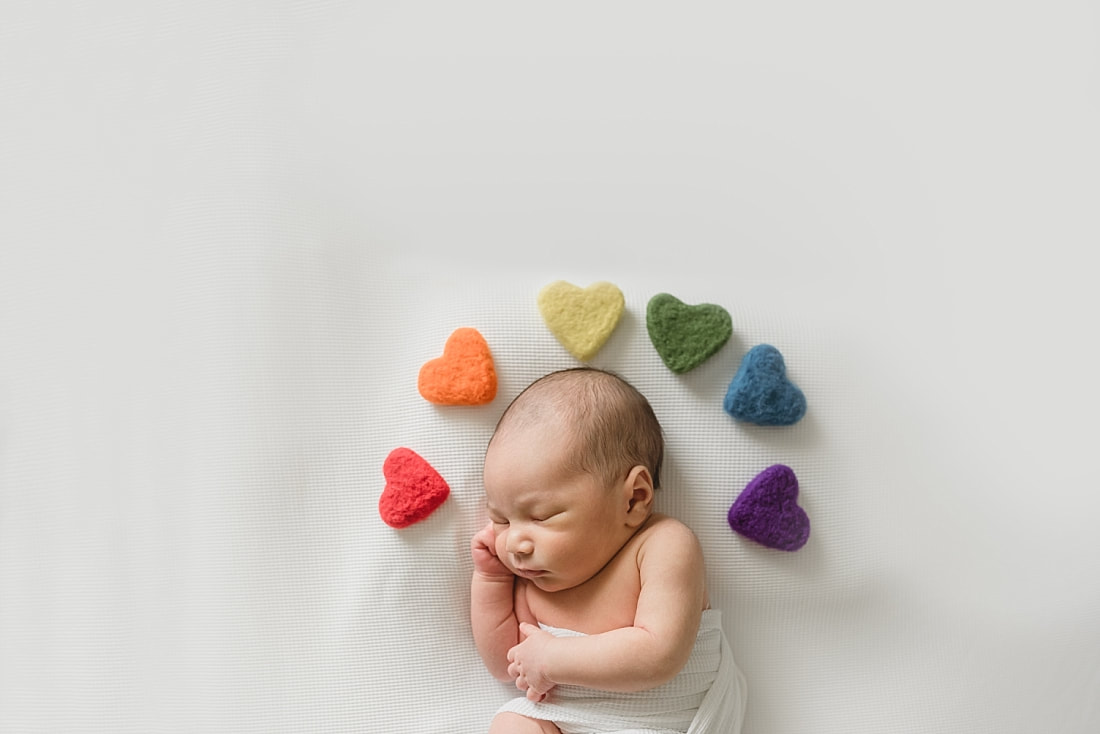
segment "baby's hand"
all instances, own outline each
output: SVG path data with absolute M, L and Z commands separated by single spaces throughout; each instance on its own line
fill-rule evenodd
M 536 626 L 522 622 L 519 626 L 521 642 L 509 650 L 507 657 L 509 664 L 508 673 L 515 679 L 517 688 L 526 692 L 526 696 L 530 701 L 539 702 L 545 699 L 547 695 L 556 685 L 546 671 L 547 649 L 556 640 L 552 634 Z
M 471 542 L 471 551 L 474 564 L 475 573 L 485 577 L 494 578 L 506 577 L 510 579 L 514 576 L 498 557 L 495 548 L 495 532 L 491 521 L 475 535 Z

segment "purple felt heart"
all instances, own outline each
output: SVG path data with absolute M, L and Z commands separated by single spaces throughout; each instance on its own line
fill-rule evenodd
M 809 517 L 797 502 L 799 489 L 798 482 L 793 470 L 784 465 L 776 464 L 759 473 L 745 488 L 732 505 L 728 514 L 729 525 L 735 531 L 767 547 L 788 551 L 797 551 L 807 542 L 810 531 Z

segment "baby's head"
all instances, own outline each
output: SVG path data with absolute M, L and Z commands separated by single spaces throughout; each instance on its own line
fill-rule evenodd
M 506 409 L 487 448 L 483 475 L 488 513 L 494 527 L 496 555 L 511 571 L 549 592 L 575 587 L 596 575 L 650 517 L 663 456 L 662 430 L 649 403 L 637 390 L 614 374 L 589 368 L 577 368 L 549 374 L 528 386 Z
M 580 367 L 553 372 L 535 381 L 516 397 L 499 420 L 490 443 L 511 431 L 530 430 L 563 431 L 570 441 L 566 461 L 571 469 L 596 476 L 605 487 L 620 482 L 635 466 L 644 466 L 650 473 L 654 489 L 659 488 L 664 445 L 661 427 L 649 402 L 638 390 L 614 373 L 587 367 Z

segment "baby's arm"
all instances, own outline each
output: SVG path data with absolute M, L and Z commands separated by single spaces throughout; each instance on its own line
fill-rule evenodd
M 518 622 L 515 610 L 514 597 L 515 577 L 496 555 L 493 527 L 490 523 L 473 537 L 471 546 L 474 568 L 471 586 L 471 621 L 475 645 L 487 668 L 498 680 L 511 681 L 515 678 L 508 673 L 507 653 L 519 640 Z
M 669 681 L 683 668 L 692 651 L 707 598 L 702 552 L 696 537 L 685 525 L 665 518 L 655 527 L 640 549 L 638 559 L 642 587 L 633 626 L 589 636 L 556 638 L 537 627 L 522 625 L 523 641 L 509 652 L 511 677 L 526 681 L 529 698 L 538 699 L 555 685 L 568 684 L 613 691 L 637 691 L 652 688 Z

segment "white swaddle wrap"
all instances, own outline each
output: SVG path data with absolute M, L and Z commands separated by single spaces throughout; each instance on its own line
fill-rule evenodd
M 513 712 L 537 719 L 553 721 L 564 734 L 582 734 L 590 732 L 629 734 L 739 734 L 743 720 L 746 686 L 744 678 L 736 665 L 721 625 L 721 612 L 713 609 L 704 611 L 695 645 L 688 661 L 677 676 L 663 685 L 644 691 L 624 693 L 611 692 L 566 685 L 556 686 L 547 702 L 535 703 L 521 697 L 508 702 L 499 710 Z M 582 636 L 582 633 L 540 625 L 556 636 Z

